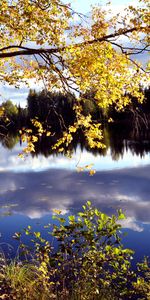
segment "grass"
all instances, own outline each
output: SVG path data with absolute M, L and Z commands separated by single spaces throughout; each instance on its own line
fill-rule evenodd
M 72 291 L 68 291 L 66 287 L 62 291 L 53 292 L 53 288 L 50 288 L 51 284 L 50 282 L 48 287 L 41 279 L 41 275 L 38 270 L 33 264 L 28 264 L 24 265 L 20 262 L 14 261 L 9 264 L 3 266 L 3 272 L 1 272 L 0 277 L 1 286 L 0 291 L 0 299 L 21 300 L 99 300 L 115 300 L 116 298 L 111 290 L 107 288 L 102 290 L 99 294 L 91 295 L 90 291 L 90 287 L 85 284 L 85 285 L 78 283 L 78 288 L 75 283 L 75 289 L 72 289 Z

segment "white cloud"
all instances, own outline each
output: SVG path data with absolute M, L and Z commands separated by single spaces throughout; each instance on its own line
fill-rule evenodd
M 43 83 L 42 81 L 38 81 L 38 83 L 33 79 L 29 79 L 28 82 L 28 87 L 25 83 L 21 82 L 19 88 L 15 88 L 15 86 L 14 85 L 10 85 L 6 83 L 5 85 L 0 84 L 0 103 L 9 99 L 13 101 L 13 103 L 17 104 L 21 103 L 19 104 L 23 107 L 25 107 L 27 103 L 26 101 L 29 91 L 30 88 L 35 90 L 38 91 L 42 90 L 44 87 Z
M 6 183 L 8 184 L 1 186 L 0 187 L 0 195 L 2 195 L 6 193 L 7 192 L 13 192 L 17 190 L 17 187 L 14 181 L 13 180 L 8 182 Z
M 122 226 L 124 228 L 130 229 L 137 232 L 142 232 L 144 230 L 143 227 L 138 224 L 137 223 L 136 219 L 133 217 L 127 217 L 126 219 L 119 222 Z
M 139 201 L 140 199 L 140 197 L 138 196 L 132 195 L 134 196 L 123 194 L 116 194 L 115 197 L 116 200 L 121 201 Z
M 22 159 L 18 155 L 22 150 L 25 145 L 20 146 L 18 143 L 15 148 L 11 151 L 6 149 L 1 146 L 0 147 L 1 154 L 0 159 L 0 171 L 3 172 L 9 171 L 18 172 L 26 172 L 30 170 L 36 172 L 41 172 L 41 171 L 55 168 L 56 169 L 62 169 L 77 170 L 77 166 L 85 167 L 86 165 L 93 164 L 92 169 L 95 169 L 96 171 L 111 170 L 118 169 L 135 167 L 147 165 L 150 163 L 150 158 L 149 154 L 145 154 L 144 159 L 139 156 L 133 156 L 130 151 L 125 152 L 123 156 L 116 161 L 112 160 L 110 151 L 108 151 L 107 156 L 103 157 L 99 157 L 99 155 L 95 156 L 85 150 L 81 151 L 78 147 L 76 153 L 73 154 L 71 159 L 67 157 L 65 157 L 61 154 L 54 157 L 51 154 L 48 158 L 41 155 L 33 157 L 30 155 Z M 116 195 L 116 197 L 125 197 L 122 195 Z M 111 185 L 115 185 L 116 183 L 112 181 Z M 101 184 L 100 182 L 96 185 Z

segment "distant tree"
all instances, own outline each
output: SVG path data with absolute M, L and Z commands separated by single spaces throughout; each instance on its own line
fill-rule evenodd
M 16 116 L 18 113 L 18 109 L 16 105 L 14 104 L 13 103 L 11 100 L 7 100 L 7 101 L 2 103 L 1 106 L 4 110 L 6 115 L 7 115 L 8 118 L 12 118 Z
M 38 107 L 37 94 L 35 90 L 30 90 L 29 94 L 27 98 L 27 109 L 29 117 L 31 118 L 35 117 L 35 116 L 38 112 Z
M 75 113 L 73 109 L 74 104 L 75 100 L 75 96 L 68 93 L 53 92 L 45 91 L 45 90 L 36 93 L 34 90 L 30 90 L 27 100 L 27 108 L 28 114 L 30 118 L 38 118 L 40 122 L 45 122 L 45 126 L 47 124 L 51 125 L 53 129 L 63 129 L 73 123 L 75 119 Z

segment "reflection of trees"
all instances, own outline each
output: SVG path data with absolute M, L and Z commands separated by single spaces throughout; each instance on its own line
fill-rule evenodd
M 150 137 L 145 141 L 146 132 L 143 137 L 141 135 L 133 139 L 133 129 L 129 126 L 120 126 L 113 124 L 110 126 L 104 126 L 104 136 L 103 141 L 106 146 L 104 149 L 90 148 L 82 132 L 77 132 L 74 136 L 73 140 L 67 148 L 64 144 L 64 149 L 61 155 L 65 155 L 69 152 L 75 152 L 78 146 L 81 151 L 85 150 L 91 153 L 95 156 L 106 156 L 109 149 L 113 160 L 117 160 L 123 156 L 125 151 L 130 150 L 132 153 L 142 157 L 146 154 L 150 152 Z M 35 152 L 32 153 L 32 156 L 37 156 L 41 154 L 47 157 L 50 155 L 60 155 L 59 151 L 51 148 L 56 142 L 59 137 L 55 136 L 49 137 L 43 135 L 35 144 Z
M 137 131 L 135 135 L 135 129 L 130 123 L 122 124 L 113 124 L 108 128 L 110 139 L 110 147 L 111 155 L 114 160 L 117 160 L 124 155 L 124 152 L 130 150 L 132 154 L 135 154 L 141 157 L 145 157 L 143 156 L 150 152 L 150 135 L 149 130 L 144 130 L 138 134 L 137 135 Z
M 64 149 L 61 155 L 65 155 L 69 152 L 75 152 L 78 146 L 81 150 L 81 151 L 85 150 L 91 153 L 95 156 L 99 155 L 100 156 L 106 156 L 109 148 L 113 160 L 117 160 L 123 156 L 125 151 L 129 150 L 133 153 L 141 157 L 150 152 L 150 135 L 149 131 L 144 131 L 138 136 L 133 136 L 134 128 L 133 129 L 130 124 L 123 125 L 119 124 L 114 124 L 114 123 L 110 125 L 103 128 L 104 135 L 103 142 L 106 146 L 104 149 L 90 148 L 84 136 L 83 132 L 77 132 L 68 147 L 64 145 Z M 57 141 L 60 136 L 58 133 L 53 136 L 49 137 L 43 134 L 43 135 L 39 137 L 37 142 L 35 142 L 35 152 L 31 152 L 32 156 L 37 156 L 41 154 L 47 157 L 51 155 L 60 155 L 59 151 L 52 148 L 52 147 Z M 0 141 L 2 145 L 6 148 L 11 149 L 19 142 L 20 137 L 17 131 L 11 131 L 7 130 L 0 134 Z
M 63 145 L 64 149 L 62 153 L 65 155 L 69 150 L 70 152 L 75 151 L 77 147 L 80 147 L 81 151 L 85 149 L 95 155 L 105 156 L 110 148 L 111 155 L 114 160 L 118 160 L 128 149 L 134 154 L 140 155 L 141 157 L 150 151 L 150 140 L 149 121 L 147 123 L 150 113 L 150 89 L 144 90 L 145 96 L 144 104 L 139 104 L 136 98 L 132 99 L 131 104 L 121 112 L 116 111 L 114 107 L 110 107 L 107 112 L 102 110 L 97 104 L 94 98 L 94 94 L 91 90 L 82 96 L 82 103 L 83 113 L 86 117 L 90 113 L 94 122 L 102 122 L 103 136 L 104 134 L 103 141 L 107 148 L 101 149 L 90 148 L 82 130 L 78 130 L 73 136 L 73 139 L 69 146 Z M 63 129 L 67 130 L 68 126 L 73 124 L 75 120 L 75 115 L 73 107 L 75 102 L 75 95 L 63 94 L 59 92 L 52 93 L 43 91 L 38 93 L 32 90 L 31 90 L 27 99 L 27 109 L 24 109 L 19 106 L 14 105 L 11 101 L 7 101 L 0 106 L 4 108 L 4 114 L 0 120 L 0 141 L 5 148 L 12 149 L 19 140 L 19 130 L 23 128 L 32 128 L 32 135 L 36 134 L 36 128 L 31 124 L 30 119 L 37 118 L 42 124 L 44 129 L 53 133 L 51 137 L 46 136 L 46 132 L 39 136 L 38 135 L 38 140 L 35 144 L 35 153 L 32 153 L 33 156 L 41 154 L 47 157 L 53 154 L 57 155 L 60 152 L 51 148 L 62 135 Z M 114 123 L 106 124 L 107 119 L 111 117 L 114 119 Z M 146 119 L 144 119 L 146 113 L 147 115 Z
M 8 133 L 6 134 L 0 134 L 0 141 L 3 147 L 9 149 L 13 149 L 16 144 L 18 143 L 19 139 L 19 137 L 17 133 Z

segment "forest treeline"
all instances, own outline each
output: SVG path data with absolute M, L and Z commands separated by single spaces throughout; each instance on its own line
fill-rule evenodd
M 19 103 L 19 105 L 13 104 L 11 100 L 6 101 L 1 104 L 0 108 L 3 113 L 0 119 L 1 130 L 5 129 L 10 130 L 15 128 L 20 130 L 23 127 L 29 127 L 31 120 L 37 118 L 43 125 L 46 129 L 51 128 L 51 131 L 55 132 L 59 132 L 64 130 L 75 122 L 76 116 L 74 109 L 74 106 L 76 102 L 76 96 L 68 93 L 64 94 L 60 92 L 49 92 L 45 91 L 37 92 L 34 90 L 30 90 L 27 99 L 27 104 L 26 108 L 22 108 Z M 125 107 L 124 107 L 122 111 L 118 111 L 115 106 L 109 106 L 108 110 L 99 106 L 94 97 L 94 92 L 90 91 L 83 95 L 81 100 L 82 112 L 85 116 L 91 114 L 93 121 L 97 122 L 101 122 L 103 124 L 108 121 L 129 123 L 129 122 L 137 126 L 143 125 L 147 130 L 149 126 L 150 104 L 150 87 L 143 91 L 144 95 L 144 100 L 142 104 L 138 102 L 136 98 L 131 97 L 131 103 Z

